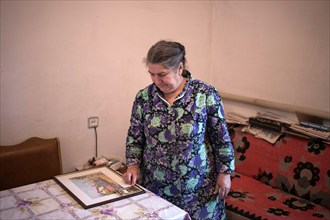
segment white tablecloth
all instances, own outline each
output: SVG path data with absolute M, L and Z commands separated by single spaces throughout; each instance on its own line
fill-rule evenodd
M 190 220 L 189 215 L 183 210 L 163 199 L 150 192 L 118 201 L 88 209 L 84 209 L 64 190 L 53 180 L 49 180 L 7 190 L 0 191 L 0 220 L 11 219 L 126 219 L 164 219 Z

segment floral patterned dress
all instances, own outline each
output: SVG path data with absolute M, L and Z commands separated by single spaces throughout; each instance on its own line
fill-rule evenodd
M 128 133 L 126 147 L 126 159 L 127 165 L 140 164 L 141 174 L 140 184 L 153 192 L 188 212 L 193 219 L 225 219 L 225 209 L 224 200 L 218 201 L 213 193 L 219 172 L 232 173 L 234 170 L 234 154 L 233 149 L 225 121 L 221 98 L 214 87 L 198 80 L 193 80 L 190 75 L 183 90 L 178 96 L 172 105 L 168 104 L 159 89 L 153 84 L 138 92 L 133 105 L 131 119 L 131 123 Z

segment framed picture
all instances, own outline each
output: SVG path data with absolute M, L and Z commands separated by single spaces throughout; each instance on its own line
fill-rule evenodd
M 133 185 L 126 184 L 119 173 L 107 167 L 101 167 L 60 175 L 54 177 L 55 181 L 65 189 L 70 195 L 74 197 L 81 206 L 86 209 L 127 198 L 137 195 L 145 193 L 145 191 L 140 186 L 136 185 L 132 186 Z

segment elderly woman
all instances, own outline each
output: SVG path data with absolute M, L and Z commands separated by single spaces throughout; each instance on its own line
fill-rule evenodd
M 185 47 L 178 42 L 164 41 L 159 41 L 149 49 L 146 60 L 146 64 L 153 83 L 138 92 L 133 105 L 126 146 L 126 162 L 128 167 L 127 171 L 123 176 L 125 182 L 133 185 L 138 182 L 151 191 L 188 212 L 192 219 L 225 219 L 225 207 L 224 198 L 229 191 L 231 184 L 230 175 L 234 170 L 234 156 L 233 149 L 226 125 L 222 101 L 216 89 L 212 86 L 199 80 L 192 79 L 191 74 L 186 68 Z

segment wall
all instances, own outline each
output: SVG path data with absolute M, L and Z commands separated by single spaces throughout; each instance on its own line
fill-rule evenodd
M 213 48 L 218 48 L 212 51 L 212 64 L 213 82 L 218 86 L 219 90 L 227 93 L 260 100 L 267 100 L 277 103 L 282 103 L 283 108 L 287 105 L 294 106 L 296 111 L 306 110 L 330 118 L 330 92 L 329 55 L 329 29 L 330 25 L 329 10 L 329 1 L 220 1 L 215 4 L 213 28 Z
M 210 29 L 209 14 L 211 4 L 200 2 L 178 2 L 168 3 L 164 2 L 110 1 L 1 1 L 1 144 L 6 145 L 17 143 L 31 136 L 50 137 L 58 136 L 61 142 L 64 171 L 70 171 L 85 162 L 94 155 L 95 144 L 94 129 L 87 129 L 87 118 L 94 115 L 99 116 L 98 139 L 99 155 L 118 155 L 124 157 L 126 136 L 130 118 L 130 113 L 134 97 L 138 90 L 152 82 L 142 61 L 150 46 L 160 39 L 174 39 L 180 41 L 187 47 L 188 59 L 196 77 L 209 81 L 210 49 L 208 45 Z
M 329 43 L 322 38 L 329 35 L 329 25 L 323 20 L 329 16 L 329 9 L 324 11 L 324 6 L 329 6 L 329 2 L 317 1 L 306 6 L 297 0 L 288 5 L 285 1 L 274 2 L 208 1 L 161 1 L 157 2 L 143 1 L 1 1 L 1 71 L 0 144 L 5 145 L 15 144 L 31 136 L 50 137 L 59 137 L 61 141 L 63 165 L 65 172 L 71 171 L 94 155 L 95 138 L 93 129 L 87 129 L 87 117 L 95 115 L 100 117 L 98 132 L 99 155 L 118 155 L 124 157 L 126 135 L 129 124 L 130 112 L 136 92 L 151 82 L 142 60 L 149 47 L 160 39 L 170 39 L 180 41 L 186 46 L 189 69 L 193 72 L 193 76 L 216 85 L 220 91 L 249 95 L 263 98 L 306 105 L 314 105 L 318 108 L 329 109 L 325 101 L 329 96 L 329 90 L 325 82 L 329 79 L 329 68 L 325 60 L 329 55 Z M 288 89 L 282 82 L 286 80 L 280 71 L 286 73 L 294 83 L 288 96 L 272 92 L 263 82 L 268 79 L 275 80 L 282 91 Z M 226 111 L 245 110 L 250 114 L 245 106 L 225 100 Z M 302 35 L 298 42 L 288 33 L 294 24 L 297 28 L 306 23 L 311 30 L 291 30 L 295 37 Z M 306 86 L 307 81 L 312 85 L 300 96 L 301 85 Z M 255 84 L 246 86 L 244 80 L 250 83 L 252 79 Z M 306 48 L 309 55 L 305 54 Z M 289 53 L 287 57 L 282 56 Z

